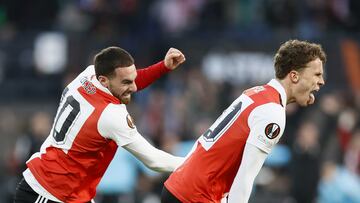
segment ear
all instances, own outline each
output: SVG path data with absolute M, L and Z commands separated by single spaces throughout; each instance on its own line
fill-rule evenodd
M 105 76 L 100 75 L 98 78 L 98 80 L 104 87 L 108 88 L 109 84 L 109 79 Z
M 297 83 L 299 80 L 299 72 L 294 70 L 293 70 L 288 74 L 290 75 L 290 79 L 293 83 Z

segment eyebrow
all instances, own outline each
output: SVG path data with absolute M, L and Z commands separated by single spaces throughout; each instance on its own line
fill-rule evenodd
M 132 83 L 134 81 L 129 79 L 125 79 L 120 82 L 124 84 Z

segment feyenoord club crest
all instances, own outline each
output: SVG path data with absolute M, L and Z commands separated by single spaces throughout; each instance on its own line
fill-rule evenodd
M 80 81 L 84 90 L 85 90 L 87 94 L 95 94 L 96 92 L 96 88 L 89 80 L 88 81 L 86 77 L 85 77 L 80 80 Z
M 135 128 L 135 124 L 133 118 L 128 114 L 126 117 L 127 123 L 130 128 L 134 129 Z
M 265 128 L 265 134 L 269 139 L 273 139 L 277 137 L 278 136 L 280 132 L 280 128 L 278 124 L 274 123 L 272 123 L 268 124 Z

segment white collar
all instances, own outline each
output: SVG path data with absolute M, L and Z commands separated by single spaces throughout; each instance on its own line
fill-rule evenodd
M 278 91 L 281 97 L 282 104 L 285 108 L 286 107 L 287 101 L 287 97 L 286 92 L 284 88 L 281 83 L 277 80 L 275 79 L 273 79 L 269 81 L 268 84 L 269 85 L 274 88 Z

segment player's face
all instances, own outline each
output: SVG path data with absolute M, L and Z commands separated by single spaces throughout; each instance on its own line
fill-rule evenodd
M 298 81 L 295 83 L 293 91 L 293 95 L 295 99 L 296 102 L 301 106 L 307 106 L 314 103 L 315 99 L 315 97 L 314 93 L 318 91 L 323 84 L 324 86 L 323 69 L 323 65 L 321 60 L 319 59 L 315 59 L 307 64 L 305 68 L 298 72 L 297 71 L 298 77 Z
M 108 87 L 107 87 L 113 95 L 114 96 L 118 98 L 123 104 L 127 104 L 129 103 L 131 99 L 131 94 L 136 91 L 137 91 L 137 87 L 135 83 L 135 79 L 137 76 L 135 65 L 132 65 L 128 67 L 115 68 L 115 75 L 116 76 L 109 78 Z

